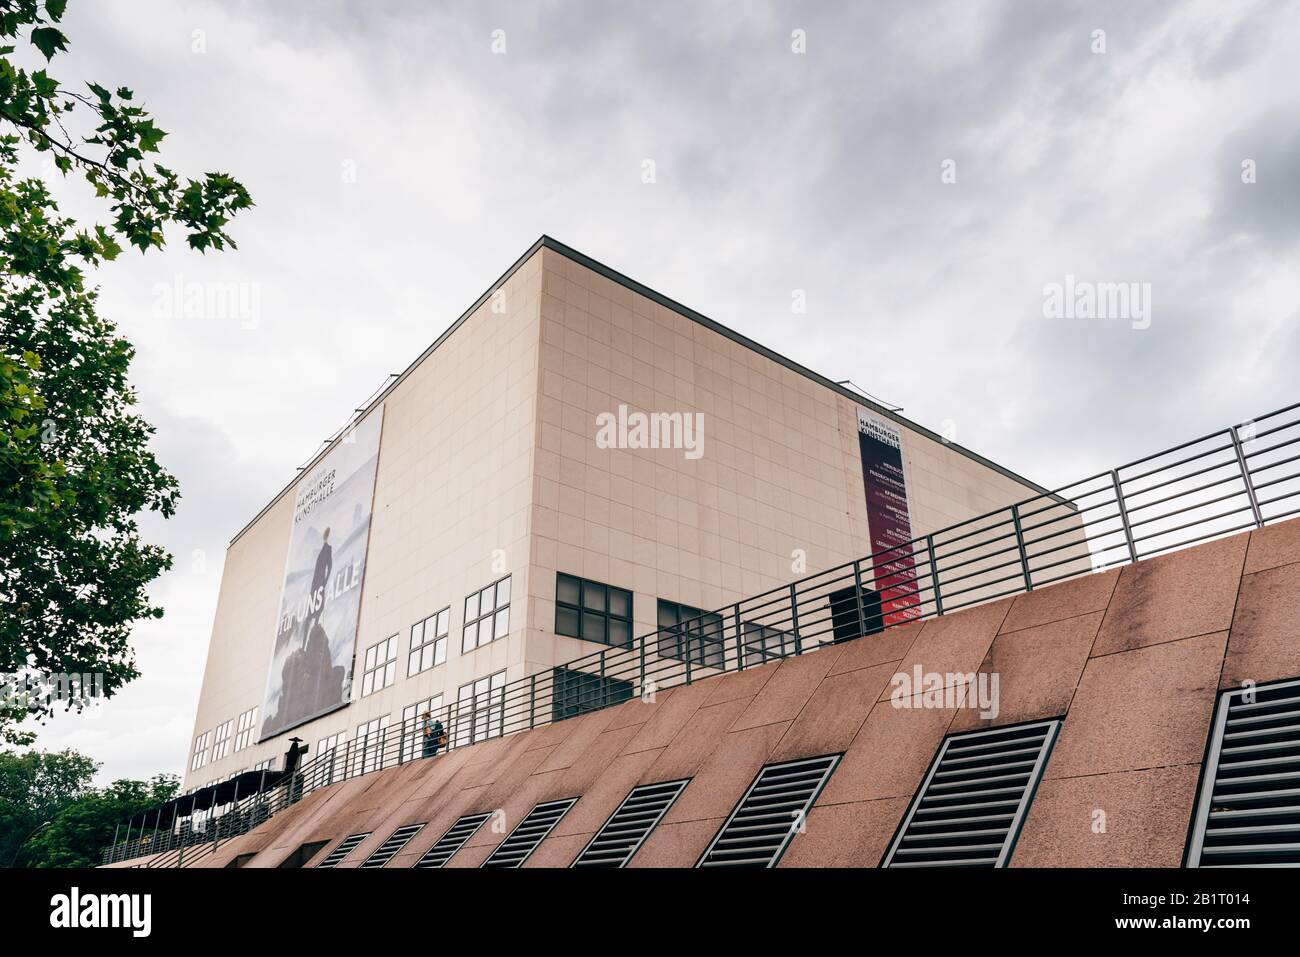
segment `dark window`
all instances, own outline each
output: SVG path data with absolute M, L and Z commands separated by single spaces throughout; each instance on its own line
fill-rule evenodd
M 564 668 L 558 667 L 552 669 L 553 684 L 552 695 L 552 720 L 558 721 L 626 701 L 633 697 L 633 686 L 631 682 Z
M 722 669 L 724 662 L 724 633 L 722 616 L 677 603 L 659 599 L 657 617 L 659 631 L 657 647 L 659 656 L 683 661 L 690 660 L 693 664 Z
M 630 646 L 632 637 L 632 593 L 627 590 L 557 572 L 556 585 L 556 617 L 555 630 L 557 634 L 622 647 Z
M 745 621 L 742 626 L 744 639 L 744 661 L 745 667 L 757 666 L 795 654 L 795 645 L 792 637 L 782 630 Z
M 328 845 L 330 841 L 316 841 L 303 844 L 280 863 L 277 867 L 286 869 L 301 868 L 321 850 Z
M 883 619 L 881 611 L 881 600 L 879 592 L 865 587 L 861 588 L 861 621 L 859 621 L 859 607 L 854 595 L 855 588 L 851 586 L 834 592 L 829 595 L 834 641 L 840 642 L 883 631 Z

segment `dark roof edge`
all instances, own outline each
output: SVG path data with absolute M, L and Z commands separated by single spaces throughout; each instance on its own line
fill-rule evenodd
M 544 234 L 536 241 L 466 310 L 391 382 L 378 393 L 354 422 L 360 422 L 420 365 L 509 279 L 526 262 L 542 248 L 546 248 L 735 342 L 883 416 L 951 449 L 1043 495 L 1049 495 L 1066 504 L 1070 504 L 1049 490 L 963 446 L 946 440 L 936 433 L 823 376 L 580 252 Z M 231 546 L 266 514 L 299 480 L 296 475 L 230 539 Z M 345 433 L 346 428 L 299 470 L 299 475 L 308 471 L 332 450 Z

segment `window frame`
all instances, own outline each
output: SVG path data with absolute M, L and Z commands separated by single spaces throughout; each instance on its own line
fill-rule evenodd
M 726 639 L 723 615 L 667 599 L 658 598 L 656 612 L 657 635 L 656 652 L 659 657 L 686 663 L 688 656 L 693 667 L 724 669 L 726 657 Z M 670 624 L 664 623 L 666 609 L 675 620 Z M 682 631 L 682 620 L 692 623 Z
M 253 736 L 257 721 L 259 706 L 254 706 L 238 716 L 233 750 L 236 754 L 254 744 Z
M 394 634 L 367 647 L 363 661 L 363 674 L 360 697 L 365 697 L 392 686 L 396 679 L 397 647 L 398 634 Z M 379 661 L 379 648 L 387 646 L 387 657 Z M 382 673 L 383 684 L 376 686 L 375 677 L 377 673 Z
M 358 724 L 354 734 L 354 746 L 349 777 L 363 775 L 384 768 L 384 746 L 392 715 L 381 715 Z
M 408 678 L 432 669 L 446 662 L 450 623 L 450 605 L 411 626 L 407 674 Z M 431 656 L 430 663 L 425 664 L 426 656 Z M 430 635 L 430 622 L 434 624 Z M 419 629 L 419 638 L 417 641 L 417 629 Z
M 314 788 L 331 784 L 335 779 L 335 772 L 339 765 L 339 759 L 342 758 L 342 766 L 345 778 L 348 766 L 347 753 L 347 730 L 343 729 L 318 740 L 314 776 Z M 328 752 L 331 756 L 327 764 L 321 760 Z M 342 748 L 343 754 L 339 753 Z
M 209 743 L 211 732 L 210 730 L 200 734 L 195 738 L 194 749 L 192 753 L 190 769 L 193 772 L 198 770 L 205 766 L 207 762 L 208 742 Z
M 508 574 L 465 597 L 463 605 L 462 638 L 462 654 L 466 654 L 508 636 L 510 629 L 510 614 L 512 595 L 512 574 Z M 484 640 L 482 635 L 483 625 L 489 619 L 492 623 L 491 635 Z M 485 612 L 483 608 L 483 598 L 490 592 L 494 604 Z M 475 635 L 474 644 L 470 645 L 467 640 L 472 629 Z M 503 584 L 505 588 L 505 597 L 503 603 L 500 593 Z M 504 620 L 504 627 L 499 623 Z
M 630 589 L 591 580 L 567 573 L 556 571 L 554 634 L 618 648 L 631 648 L 634 643 L 633 627 L 634 615 L 634 592 Z M 612 609 L 611 593 L 618 593 L 626 596 L 626 615 L 616 613 Z M 561 587 L 567 583 L 577 584 L 577 603 L 561 597 Z M 602 608 L 589 604 L 587 597 L 588 588 L 603 590 Z M 612 640 L 612 629 L 610 625 L 615 622 L 626 626 L 626 640 L 620 642 Z M 574 615 L 577 623 L 573 632 L 561 628 L 563 612 Z M 601 637 L 595 637 L 587 635 L 588 619 L 601 621 Z
M 560 666 L 553 666 L 551 670 L 551 721 L 556 722 L 600 710 L 637 697 L 635 686 L 631 681 Z
M 229 755 L 234 723 L 234 719 L 228 719 L 224 722 L 217 725 L 213 732 L 213 740 L 209 763 L 214 763 L 223 759 Z
M 786 630 L 750 621 L 742 621 L 742 643 L 743 664 L 744 668 L 757 667 L 775 661 L 779 661 L 792 656 L 795 645 L 794 636 Z M 773 655 L 768 653 L 773 638 L 778 639 L 780 654 Z M 754 643 L 750 637 L 758 631 L 758 644 Z M 788 654 L 787 647 L 792 650 Z
M 504 706 L 507 669 L 501 669 L 493 673 L 477 678 L 460 686 L 457 691 L 455 719 L 455 729 L 449 729 L 449 740 L 457 747 L 504 735 Z M 484 689 L 478 690 L 484 682 L 488 683 Z M 469 688 L 469 695 L 464 694 Z

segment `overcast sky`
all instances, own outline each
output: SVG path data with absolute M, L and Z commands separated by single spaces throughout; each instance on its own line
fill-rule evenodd
M 1295 81 L 1300 13 L 1288 3 L 997 2 L 745 3 L 377 2 L 72 2 L 65 25 L 72 49 L 55 60 L 54 76 L 132 87 L 166 130 L 164 162 L 189 174 L 219 168 L 244 181 L 258 205 L 233 224 L 238 252 L 197 256 L 177 240 L 165 254 L 127 255 L 101 272 L 102 308 L 139 347 L 133 375 L 163 463 L 179 477 L 184 500 L 174 521 L 145 526 L 177 559 L 152 591 L 167 617 L 136 629 L 141 678 L 94 720 L 58 717 L 40 733 L 40 747 L 76 747 L 105 762 L 104 778 L 180 771 L 187 752 L 226 544 L 363 399 L 405 367 L 543 232 L 836 380 L 851 379 L 917 421 L 1043 484 L 1055 485 L 1297 400 L 1300 297 L 1300 88 Z M 1150 322 L 1044 318 L 1045 285 L 1078 281 L 1150 283 Z M 235 282 L 247 298 L 233 316 L 173 299 L 175 288 L 209 290 Z M 70 188 L 64 208 L 86 215 L 98 209 Z M 807 312 L 791 311 L 796 289 L 806 294 Z

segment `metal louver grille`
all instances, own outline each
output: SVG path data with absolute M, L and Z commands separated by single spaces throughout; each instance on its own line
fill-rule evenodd
M 950 736 L 946 739 L 884 860 L 884 867 L 953 867 L 988 868 L 1005 866 L 1056 736 L 1060 720 L 1049 721 Z
M 696 867 L 774 867 L 839 761 L 840 754 L 764 766 L 698 862 Z
M 573 863 L 571 867 L 590 867 L 621 868 L 627 864 L 685 787 L 688 779 L 634 788 Z
M 316 867 L 321 868 L 335 868 L 354 849 L 364 840 L 368 837 L 370 832 L 350 835 L 337 845 Z
M 424 827 L 424 823 L 401 826 L 359 866 L 365 868 L 382 868 Z
M 520 868 L 535 849 L 576 802 L 578 798 L 570 798 L 536 805 L 486 860 L 481 866 L 485 868 Z
M 415 864 L 413 868 L 422 869 L 441 868 L 473 835 L 489 817 L 489 812 L 462 816 L 448 830 Z
M 1300 679 L 1225 693 L 1219 698 L 1187 858 L 1188 867 L 1300 867 Z

